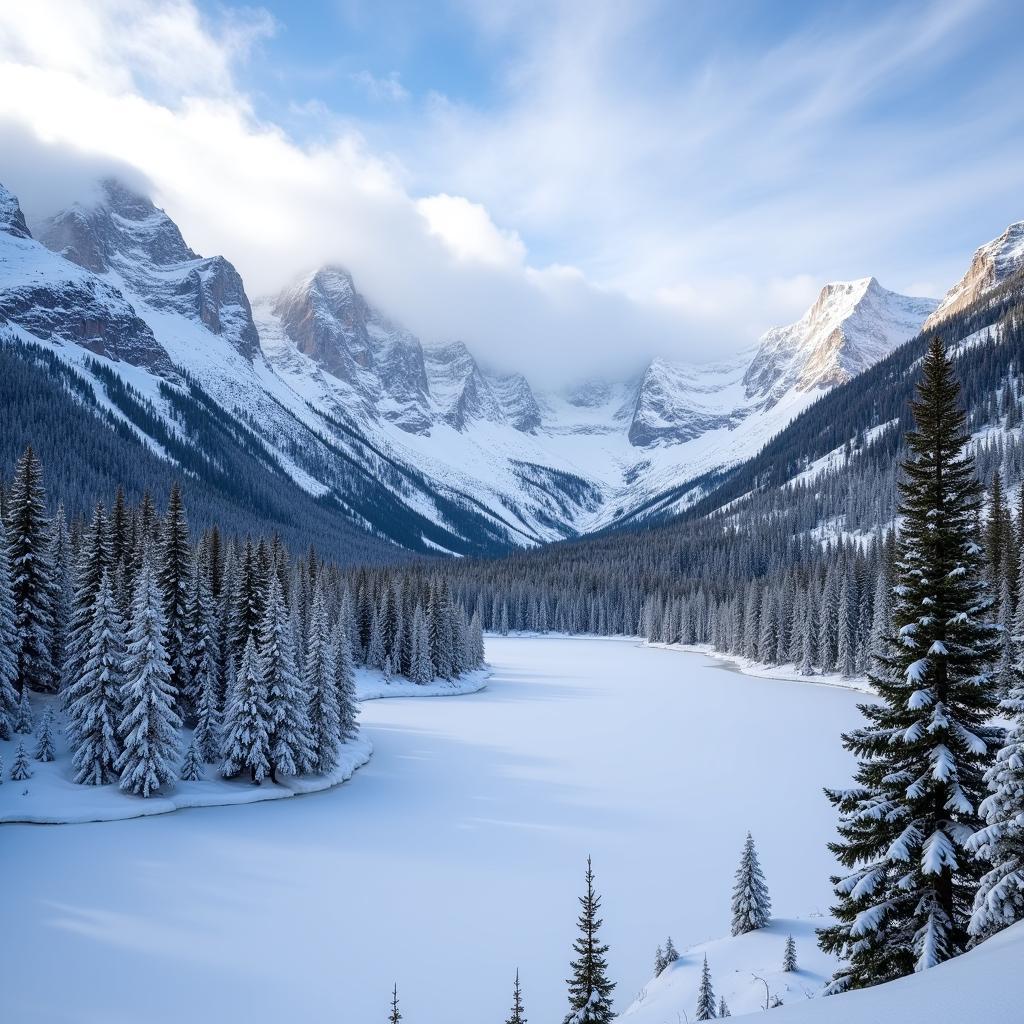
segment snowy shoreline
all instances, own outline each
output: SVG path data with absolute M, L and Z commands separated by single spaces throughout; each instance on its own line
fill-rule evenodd
M 0 788 L 0 824 L 60 825 L 125 820 L 168 813 L 185 809 L 249 804 L 321 792 L 344 783 L 372 758 L 373 746 L 368 737 L 362 736 L 339 746 L 338 766 L 330 773 L 319 776 L 284 777 L 278 782 L 254 786 L 246 778 L 226 779 L 217 776 L 212 765 L 205 768 L 212 776 L 197 782 L 177 782 L 172 791 L 145 799 L 122 792 L 116 784 L 94 787 L 75 784 L 70 777 L 70 758 L 62 735 L 57 741 L 57 761 L 48 762 L 31 761 L 33 775 L 23 783 L 5 779 Z M 487 666 L 455 680 L 419 685 L 400 678 L 385 683 L 380 672 L 363 669 L 357 670 L 357 698 L 360 702 L 378 699 L 461 696 L 482 691 L 493 671 Z M 6 764 L 10 763 L 19 740 L 35 741 L 30 737 L 15 736 L 11 741 L 0 741 Z M 42 700 L 35 698 L 37 716 Z M 188 732 L 181 747 L 187 746 Z

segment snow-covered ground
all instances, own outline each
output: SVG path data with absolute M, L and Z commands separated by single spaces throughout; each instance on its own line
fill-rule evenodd
M 36 737 L 13 735 L 10 740 L 0 742 L 0 752 L 4 765 L 3 783 L 0 787 L 0 823 L 76 823 L 118 820 L 160 814 L 181 809 L 261 802 L 323 791 L 346 781 L 371 758 L 373 746 L 365 734 L 341 746 L 337 768 L 328 774 L 281 779 L 277 784 L 267 781 L 257 787 L 244 778 L 227 780 L 220 777 L 215 766 L 205 766 L 205 779 L 195 782 L 177 782 L 173 788 L 148 799 L 122 793 L 116 784 L 99 787 L 76 786 L 70 756 L 62 730 L 57 727 L 62 720 L 58 711 L 53 732 L 56 761 L 44 763 L 31 760 L 32 778 L 17 783 L 8 777 L 21 741 L 30 756 L 35 752 Z M 390 697 L 448 696 L 476 692 L 485 686 L 489 670 L 483 669 L 451 682 L 439 681 L 422 687 L 400 678 L 385 682 L 380 672 L 361 668 L 357 672 L 357 694 L 361 701 Z M 34 715 L 37 725 L 50 698 L 37 696 L 34 700 Z M 184 733 L 182 755 L 191 735 Z
M 832 812 L 819 787 L 846 782 L 853 766 L 837 739 L 858 717 L 854 706 L 864 695 L 844 689 L 745 677 L 703 656 L 652 649 L 627 640 L 493 638 L 487 644 L 494 673 L 482 692 L 452 700 L 389 700 L 364 703 L 361 719 L 375 756 L 349 783 L 313 797 L 80 826 L 3 826 L 4 860 L 16 881 L 4 889 L 5 955 L 8 1018 L 22 1022 L 175 1022 L 330 1020 L 372 1021 L 385 1015 L 391 986 L 397 980 L 406 1021 L 453 1024 L 504 1019 L 517 966 L 532 1021 L 556 1020 L 565 1008 L 564 984 L 585 858 L 594 857 L 619 1008 L 624 1010 L 650 978 L 654 947 L 670 933 L 680 949 L 728 933 L 731 880 L 746 830 L 753 830 L 778 916 L 803 918 L 828 909 Z

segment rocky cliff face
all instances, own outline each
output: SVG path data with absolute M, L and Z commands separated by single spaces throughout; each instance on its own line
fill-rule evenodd
M 222 256 L 200 257 L 187 246 L 176 224 L 150 201 L 114 180 L 101 181 L 96 203 L 75 205 L 44 222 L 38 237 L 48 248 L 93 273 L 156 310 L 173 312 L 201 322 L 210 332 L 223 337 L 242 355 L 250 360 L 259 352 L 259 339 L 242 281 L 232 264 Z
M 925 326 L 932 327 L 939 323 L 946 317 L 963 309 L 1014 274 L 1024 271 L 1024 221 L 1019 221 L 1009 226 L 1001 235 L 977 249 L 966 274 L 950 290 L 928 319 Z
M 96 275 L 53 254 L 32 238 L 16 198 L 0 184 L 0 321 L 11 324 L 41 339 L 54 339 L 75 343 L 95 353 L 142 367 L 162 376 L 175 376 L 174 368 L 166 353 L 157 342 L 149 325 L 142 319 L 120 291 Z

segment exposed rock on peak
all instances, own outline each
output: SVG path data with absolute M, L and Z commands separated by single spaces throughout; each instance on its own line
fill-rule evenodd
M 16 196 L 0 184 L 0 232 L 19 238 L 31 238 L 31 234 L 28 228 L 18 200 Z
M 825 284 L 815 302 L 799 321 L 788 326 L 773 328 L 766 332 L 744 378 L 747 397 L 772 404 L 793 389 L 800 391 L 831 387 L 844 382 L 876 362 L 919 331 L 925 319 L 936 306 L 936 300 L 904 296 L 883 288 L 873 276 L 852 281 Z
M 1013 274 L 1024 270 L 1024 220 L 1009 225 L 1001 235 L 976 250 L 967 273 L 949 291 L 927 321 L 925 327 L 932 327 L 948 316 L 961 310 L 1000 284 Z
M 241 278 L 231 263 L 221 256 L 201 258 L 185 242 L 177 225 L 148 199 L 113 179 L 100 181 L 98 201 L 90 205 L 76 204 L 48 220 L 41 229 L 40 240 L 50 249 L 106 279 L 157 310 L 177 312 L 203 323 L 211 332 L 224 337 L 244 357 L 251 360 L 259 351 L 259 339 Z

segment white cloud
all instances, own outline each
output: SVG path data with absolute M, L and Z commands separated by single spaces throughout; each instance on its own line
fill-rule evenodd
M 526 248 L 517 232 L 499 229 L 492 221 L 485 207 L 460 196 L 440 194 L 420 199 L 415 204 L 425 219 L 431 234 L 441 239 L 453 254 L 460 259 L 502 266 L 521 265 L 525 260 Z

